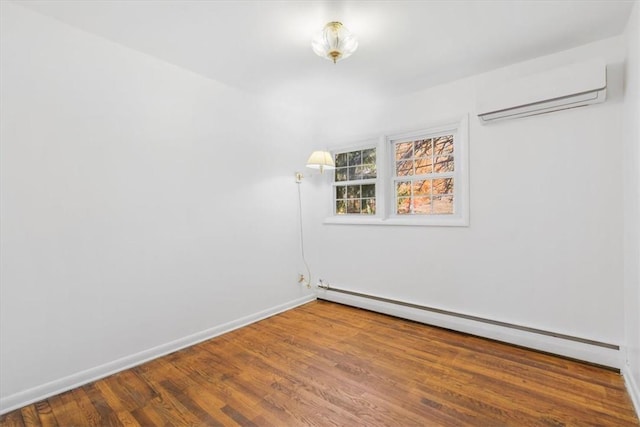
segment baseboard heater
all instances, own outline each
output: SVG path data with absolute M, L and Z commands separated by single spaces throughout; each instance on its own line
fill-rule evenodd
M 621 350 L 618 345 L 598 341 L 530 327 L 480 317 L 456 312 L 402 301 L 348 290 L 337 288 L 323 283 L 318 286 L 325 291 L 338 293 L 377 301 L 429 312 L 492 325 L 537 334 L 566 340 L 599 347 L 611 350 Z M 318 299 L 330 300 L 318 294 Z

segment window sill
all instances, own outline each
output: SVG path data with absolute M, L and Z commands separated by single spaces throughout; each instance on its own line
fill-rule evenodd
M 395 217 L 390 218 L 370 217 L 345 216 L 337 216 L 327 217 L 323 223 L 333 225 L 375 225 L 398 226 L 421 226 L 444 227 L 468 227 L 469 223 L 468 219 L 460 217 L 432 217 L 428 218 L 416 217 L 405 218 Z

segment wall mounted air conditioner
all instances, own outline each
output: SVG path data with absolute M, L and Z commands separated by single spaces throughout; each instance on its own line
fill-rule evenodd
M 477 106 L 478 116 L 482 122 L 486 123 L 495 121 L 529 116 L 604 102 L 606 97 L 606 63 L 602 60 L 593 60 L 587 62 L 579 63 L 507 82 L 493 88 L 479 97 Z

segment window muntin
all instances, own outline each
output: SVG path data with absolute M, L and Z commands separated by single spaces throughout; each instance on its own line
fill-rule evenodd
M 455 172 L 454 133 L 430 137 L 420 137 L 409 140 L 392 141 L 394 205 L 394 214 L 399 216 L 416 215 L 453 215 L 455 211 L 455 197 L 454 188 Z
M 334 215 L 376 215 L 377 156 L 376 147 L 335 153 L 335 166 L 333 199 L 334 201 Z

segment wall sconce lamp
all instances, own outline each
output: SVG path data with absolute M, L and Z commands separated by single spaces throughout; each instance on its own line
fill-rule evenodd
M 304 283 L 310 289 L 312 285 L 311 272 L 304 253 L 304 244 L 302 208 L 301 183 L 304 175 L 300 172 L 295 172 L 295 181 L 298 185 L 299 218 L 300 226 L 300 237 L 301 257 L 307 271 L 306 279 L 304 274 L 299 274 L 299 278 L 298 283 Z M 306 164 L 307 167 L 313 169 L 319 169 L 321 174 L 326 169 L 335 169 L 335 165 L 333 157 L 331 153 L 327 151 L 313 151 L 309 157 Z
M 312 169 L 319 169 L 321 174 L 326 169 L 330 170 L 335 169 L 335 165 L 332 154 L 327 151 L 314 151 L 310 156 L 307 161 L 306 166 Z M 302 172 L 295 172 L 296 183 L 301 183 L 303 176 Z
M 326 169 L 335 169 L 335 165 L 332 154 L 327 151 L 314 151 L 310 156 L 307 162 L 306 167 L 313 169 L 319 169 L 321 174 Z

